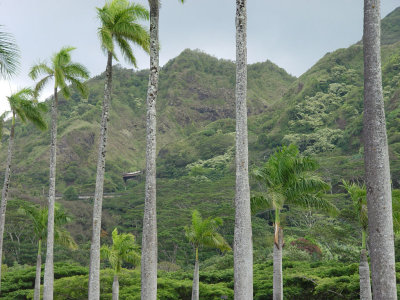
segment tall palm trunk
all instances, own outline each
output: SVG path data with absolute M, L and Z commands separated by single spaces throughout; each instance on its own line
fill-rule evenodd
M 374 298 L 388 300 L 397 298 L 395 268 L 394 243 L 390 175 L 390 171 L 384 107 L 382 92 L 381 58 L 380 43 L 380 0 L 364 0 L 364 35 L 363 39 L 364 53 L 364 143 L 365 154 L 364 158 L 368 208 L 369 250 L 371 259 L 372 281 L 372 287 Z
M 283 300 L 283 286 L 282 265 L 282 259 L 283 237 L 283 231 L 278 221 L 275 224 L 275 234 L 273 254 L 273 300 Z
M 248 173 L 248 145 L 247 122 L 247 106 L 246 102 L 247 88 L 247 42 L 246 37 L 247 23 L 246 0 L 236 0 L 236 100 L 236 185 L 235 208 L 234 250 L 234 292 L 236 300 L 249 300 L 253 299 L 253 263 L 252 240 L 251 216 L 250 211 L 250 197 Z
M 141 265 L 141 300 L 156 300 L 157 296 L 157 236 L 156 203 L 156 102 L 158 91 L 159 63 L 159 39 L 158 35 L 159 21 L 159 0 L 149 0 L 150 8 L 150 69 L 149 82 L 147 96 L 147 124 L 146 167 L 145 202 L 143 222 L 142 248 Z
M 88 290 L 88 300 L 98 300 L 100 297 L 100 243 L 101 223 L 102 209 L 103 191 L 105 167 L 107 138 L 109 113 L 109 107 L 111 99 L 112 77 L 112 53 L 108 51 L 108 56 L 106 70 L 106 74 L 103 103 L 99 145 L 97 167 L 96 183 L 94 199 L 93 218 L 92 238 L 90 254 L 90 264 Z
M 112 300 L 118 300 L 119 298 L 119 284 L 118 275 L 114 275 L 113 283 L 112 288 Z
M 198 253 L 198 249 L 196 246 L 196 252 L 195 265 L 193 278 L 192 291 L 192 300 L 198 300 L 199 298 L 199 264 Z
M 360 299 L 363 300 L 372 300 L 371 288 L 370 281 L 370 275 L 369 266 L 368 262 L 366 249 L 362 249 L 360 255 L 359 273 L 360 283 Z
M 57 136 L 57 126 L 58 102 L 57 87 L 54 90 L 54 100 L 52 105 L 51 118 L 51 135 L 50 158 L 49 199 L 48 197 L 48 216 L 46 257 L 44 275 L 44 283 L 43 300 L 53 300 L 54 267 L 53 261 L 54 245 L 54 218 L 55 196 L 56 167 Z
M 34 291 L 34 300 L 40 300 L 40 293 L 41 275 L 41 248 L 42 240 L 40 239 L 38 243 L 38 252 L 37 256 L 36 273 Z
M 11 162 L 13 153 L 13 149 L 15 130 L 15 114 L 13 111 L 13 114 L 10 134 L 9 141 L 7 159 L 7 163 L 5 173 L 4 185 L 3 186 L 1 203 L 0 226 L 0 291 L 1 289 L 1 272 L 2 260 L 3 238 L 5 227 L 5 221 L 7 201 L 8 194 L 9 190 L 11 171 Z

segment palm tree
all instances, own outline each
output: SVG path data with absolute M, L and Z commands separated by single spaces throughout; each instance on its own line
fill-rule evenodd
M 235 299 L 242 300 L 246 300 L 253 299 L 253 260 L 252 237 L 250 202 L 250 193 L 248 173 L 248 144 L 247 121 L 247 105 L 246 101 L 247 93 L 247 25 L 246 0 L 236 0 L 236 89 L 235 93 L 236 101 L 236 183 L 235 206 L 234 250 L 234 289 Z
M 274 238 L 273 269 L 273 299 L 283 300 L 282 261 L 283 231 L 280 222 L 280 211 L 283 207 L 285 203 L 296 206 L 303 207 L 308 209 L 313 208 L 323 210 L 333 214 L 338 209 L 327 200 L 322 197 L 324 192 L 331 187 L 318 176 L 313 173 L 318 167 L 317 161 L 309 157 L 304 157 L 299 154 L 299 151 L 295 145 L 284 146 L 276 151 L 261 168 L 255 170 L 254 175 L 257 180 L 261 182 L 263 188 L 265 189 L 262 193 L 255 195 L 251 198 L 251 208 L 253 213 L 270 209 L 274 210 L 275 216 L 275 220 L 274 224 L 275 230 Z
M 53 299 L 53 290 L 54 274 L 53 259 L 54 237 L 54 217 L 55 195 L 56 163 L 57 135 L 57 121 L 58 99 L 58 91 L 61 91 L 65 98 L 70 98 L 71 92 L 70 88 L 67 84 L 72 84 L 83 97 L 87 97 L 88 91 L 86 85 L 82 82 L 89 77 L 89 73 L 83 65 L 71 62 L 71 57 L 70 52 L 76 48 L 71 47 L 64 47 L 58 52 L 54 54 L 51 60 L 51 65 L 42 62 L 32 67 L 29 75 L 34 81 L 41 75 L 45 75 L 36 85 L 35 89 L 37 93 L 51 80 L 54 79 L 54 99 L 52 104 L 51 117 L 51 134 L 50 157 L 50 177 L 48 205 L 49 212 L 48 215 L 48 226 L 46 260 L 45 267 L 43 300 L 49 300 Z
M 19 50 L 12 36 L 7 33 L 2 31 L 2 26 L 0 26 L 0 78 L 5 78 L 10 76 L 16 73 L 19 65 L 18 61 L 19 57 Z
M 368 261 L 367 256 L 367 252 L 366 241 L 368 225 L 368 216 L 366 196 L 366 190 L 365 185 L 361 186 L 355 183 L 350 184 L 350 183 L 344 180 L 342 182 L 344 187 L 350 196 L 353 202 L 354 209 L 358 217 L 359 223 L 361 227 L 362 231 L 362 246 L 360 256 L 359 274 L 360 280 L 360 299 L 365 300 L 371 300 L 372 298 L 370 280 L 370 274 Z
M 24 88 L 8 97 L 7 99 L 11 109 L 12 118 L 11 121 L 11 127 L 9 139 L 8 151 L 4 183 L 2 193 L 0 217 L 0 267 L 2 259 L 3 237 L 5 225 L 6 208 L 10 182 L 11 170 L 11 163 L 13 152 L 15 130 L 15 126 L 17 117 L 23 122 L 30 121 L 37 127 L 42 130 L 46 129 L 47 125 L 42 116 L 42 112 L 46 111 L 46 105 L 37 102 L 34 98 L 34 92 L 28 88 Z M 0 269 L 0 279 L 1 277 L 1 267 Z
M 157 254 L 158 256 L 157 233 L 156 204 L 156 103 L 158 91 L 159 65 L 159 20 L 160 0 L 149 0 L 150 12 L 150 70 L 147 97 L 146 137 L 146 172 L 145 195 L 145 202 L 143 222 L 142 245 L 141 268 L 141 300 L 156 300 L 157 296 Z M 185 0 L 179 0 L 184 4 Z
M 112 59 L 116 57 L 115 42 L 127 61 L 136 67 L 136 59 L 133 53 L 130 43 L 137 45 L 148 52 L 149 46 L 149 36 L 147 30 L 138 23 L 140 20 L 148 20 L 149 16 L 148 10 L 138 4 L 131 3 L 126 0 L 113 0 L 106 2 L 103 8 L 97 8 L 101 26 L 98 31 L 102 49 L 107 53 L 107 64 L 105 74 L 106 75 L 100 132 L 100 138 L 98 154 L 96 182 L 94 201 L 92 239 L 90 255 L 89 289 L 88 294 L 90 300 L 99 299 L 100 295 L 100 242 L 101 220 L 106 151 L 109 113 L 109 107 L 111 99 L 112 77 Z
M 365 178 L 367 193 L 368 221 L 371 265 L 372 273 L 372 290 L 376 299 L 397 299 L 393 226 L 392 215 L 391 186 L 390 170 L 387 138 L 382 86 L 380 39 L 380 0 L 364 0 L 364 26 L 363 43 L 364 65 L 364 118 L 363 125 L 364 147 L 364 158 Z
M 36 272 L 34 292 L 34 300 L 40 300 L 40 292 L 41 270 L 42 243 L 46 238 L 47 234 L 47 230 L 48 208 L 46 207 L 38 208 L 34 206 L 30 205 L 23 205 L 21 209 L 24 215 L 25 215 L 32 221 L 33 225 L 33 229 L 35 237 L 38 242 L 37 262 L 36 267 Z M 61 227 L 70 221 L 70 219 L 62 209 L 61 206 L 56 204 L 55 207 L 54 230 L 55 238 L 55 242 L 72 250 L 76 250 L 78 247 L 74 240 L 71 236 L 69 232 Z
M 186 237 L 193 246 L 195 250 L 195 266 L 193 278 L 192 295 L 192 300 L 199 300 L 199 263 L 198 252 L 199 248 L 203 246 L 207 247 L 216 248 L 222 251 L 229 251 L 232 249 L 229 245 L 225 240 L 217 231 L 218 227 L 223 223 L 221 218 L 212 218 L 210 217 L 204 220 L 202 218 L 200 214 L 197 210 L 194 210 L 192 214 L 192 226 L 185 226 Z
M 135 242 L 135 236 L 131 234 L 118 234 L 117 228 L 115 228 L 112 233 L 112 237 L 113 243 L 111 247 L 104 245 L 100 248 L 101 258 L 108 260 L 114 272 L 114 277 L 112 289 L 112 300 L 118 300 L 119 296 L 119 285 L 118 276 L 121 270 L 123 263 L 126 262 L 132 264 L 136 266 L 140 263 L 140 254 L 139 246 Z

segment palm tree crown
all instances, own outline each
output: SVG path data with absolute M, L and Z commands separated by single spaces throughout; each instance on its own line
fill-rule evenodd
M 47 235 L 48 208 L 46 207 L 37 208 L 37 207 L 30 205 L 21 205 L 21 211 L 30 219 L 33 224 L 33 228 L 35 236 L 38 241 L 46 239 Z M 67 247 L 72 250 L 76 250 L 78 246 L 74 240 L 66 229 L 61 227 L 69 222 L 70 222 L 70 218 L 65 212 L 59 204 L 55 204 L 55 217 L 54 221 L 55 227 L 55 239 L 59 244 Z
M 359 184 L 354 183 L 354 182 L 350 184 L 350 183 L 344 180 L 341 182 L 350 196 L 353 202 L 354 209 L 358 217 L 359 221 L 360 224 L 363 230 L 367 230 L 368 224 L 368 213 L 366 195 L 366 188 L 364 183 L 361 187 Z
M 71 62 L 71 56 L 70 52 L 77 48 L 71 47 L 63 47 L 61 50 L 53 55 L 51 61 L 51 65 L 47 65 L 46 63 L 42 62 L 32 67 L 29 75 L 34 81 L 41 75 L 45 76 L 36 84 L 35 91 L 40 92 L 50 79 L 54 79 L 54 89 L 60 89 L 65 98 L 70 98 L 71 92 L 67 84 L 71 84 L 81 93 L 83 97 L 87 97 L 89 91 L 83 81 L 89 78 L 89 73 L 85 66 L 78 63 Z
M 313 173 L 318 167 L 317 162 L 310 157 L 304 157 L 300 155 L 298 148 L 294 145 L 287 146 L 289 147 L 284 146 L 276 151 L 268 160 L 263 167 L 256 169 L 253 173 L 256 179 L 261 182 L 261 186 L 264 190 L 263 193 L 257 194 L 251 198 L 251 207 L 253 213 L 267 209 L 273 209 L 280 210 L 286 202 L 293 205 L 308 208 L 314 208 L 323 210 L 334 213 L 338 209 L 321 196 L 331 187 L 319 177 Z
M 232 249 L 225 240 L 217 231 L 218 227 L 222 225 L 223 223 L 222 219 L 218 217 L 214 218 L 210 217 L 204 220 L 202 218 L 200 214 L 197 210 L 194 210 L 192 214 L 192 224 L 190 227 L 188 226 L 185 227 L 186 236 L 191 244 L 197 249 L 202 246 L 216 248 L 222 251 L 228 251 Z
M 139 246 L 135 243 L 135 236 L 131 234 L 118 234 L 117 228 L 115 228 L 112 233 L 112 238 L 113 242 L 112 246 L 103 245 L 100 250 L 102 259 L 107 259 L 110 263 L 113 269 L 115 274 L 118 274 L 120 271 L 124 262 L 130 263 L 136 266 L 140 264 L 140 250 Z
M 0 26 L 0 78 L 8 77 L 16 73 L 19 65 L 18 61 L 19 57 L 19 50 L 12 36 L 7 33 L 2 31 L 2 26 Z
M 47 106 L 43 103 L 38 103 L 36 99 L 34 99 L 34 91 L 29 88 L 24 88 L 19 91 L 7 97 L 13 116 L 12 117 L 12 123 L 15 124 L 15 118 L 19 117 L 22 122 L 26 123 L 27 120 L 33 123 L 37 127 L 42 130 L 47 129 L 47 124 L 44 119 L 42 113 L 47 111 Z
M 115 59 L 117 60 L 114 43 L 118 45 L 125 59 L 136 67 L 137 67 L 136 60 L 129 42 L 139 45 L 142 48 L 147 52 L 149 52 L 149 36 L 148 32 L 142 25 L 138 24 L 138 21 L 149 19 L 149 13 L 147 9 L 141 5 L 132 3 L 126 0 L 113 0 L 106 3 L 103 8 L 97 8 L 98 12 L 98 16 L 101 22 L 101 26 L 98 30 L 99 37 L 101 42 L 102 48 L 105 52 L 110 52 Z

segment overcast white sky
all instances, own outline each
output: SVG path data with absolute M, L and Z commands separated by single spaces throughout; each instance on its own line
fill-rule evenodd
M 248 62 L 253 63 L 269 59 L 295 76 L 301 75 L 326 53 L 340 48 L 347 47 L 361 39 L 362 34 L 363 0 L 248 0 Z M 77 47 L 72 55 L 74 60 L 87 66 L 93 76 L 105 71 L 106 58 L 100 49 L 97 34 L 98 24 L 95 7 L 104 6 L 104 0 L 0 0 L 0 24 L 5 26 L 4 30 L 13 34 L 21 50 L 21 72 L 9 82 L 0 81 L 0 112 L 7 109 L 5 97 L 19 88 L 34 85 L 27 75 L 31 66 L 38 61 L 47 59 L 65 45 Z M 235 60 L 235 0 L 189 0 L 183 5 L 177 0 L 163 0 L 160 15 L 160 35 L 161 45 L 160 60 L 161 66 L 187 48 L 200 49 L 219 58 Z M 381 0 L 381 13 L 383 17 L 400 5 L 400 0 Z M 140 69 L 148 68 L 149 58 L 143 51 L 136 49 L 136 56 Z M 136 2 L 148 6 L 147 0 L 137 0 Z M 44 94 L 51 94 L 51 86 Z

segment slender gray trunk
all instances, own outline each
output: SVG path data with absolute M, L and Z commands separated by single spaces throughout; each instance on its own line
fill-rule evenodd
M 381 58 L 380 47 L 380 0 L 364 0 L 364 34 L 363 38 L 364 54 L 364 126 L 363 130 L 364 138 L 364 153 L 365 175 L 367 192 L 369 243 L 369 252 L 371 259 L 372 290 L 375 299 L 397 299 L 395 267 L 393 226 L 390 175 L 390 171 L 384 107 L 382 92 Z
M 273 300 L 283 300 L 283 286 L 282 263 L 282 257 L 283 237 L 283 233 L 282 228 L 278 226 L 277 244 L 275 243 L 274 242 L 273 257 Z
M 34 291 L 34 300 L 40 300 L 40 293 L 41 275 L 41 240 L 39 240 L 38 253 L 37 257 L 36 272 L 35 282 Z
M 114 278 L 112 288 L 112 300 L 118 300 L 119 298 L 119 286 L 118 275 L 114 275 Z
M 247 42 L 246 38 L 247 24 L 246 0 L 236 0 L 236 90 L 235 94 L 236 98 L 236 184 L 235 207 L 234 249 L 234 294 L 236 300 L 249 300 L 253 299 L 253 264 L 252 241 L 251 214 L 250 213 L 250 195 L 248 173 L 248 145 L 247 122 L 247 106 L 246 102 L 247 88 Z
M 51 135 L 50 158 L 49 199 L 48 197 L 48 213 L 46 257 L 44 275 L 44 279 L 43 300 L 53 300 L 54 268 L 53 260 L 54 248 L 54 218 L 55 196 L 56 168 L 57 135 L 57 126 L 58 102 L 57 87 L 54 90 L 54 100 L 52 105 L 51 118 Z
M 147 129 L 146 136 L 147 140 L 146 149 L 146 173 L 145 196 L 145 202 L 143 222 L 142 248 L 141 265 L 141 300 L 156 300 L 157 296 L 157 230 L 156 207 L 156 102 L 158 91 L 159 63 L 159 40 L 158 36 L 159 18 L 159 0 L 149 0 L 150 8 L 150 69 L 149 82 L 147 96 Z
M 97 168 L 96 183 L 94 199 L 93 217 L 92 238 L 90 254 L 90 268 L 89 272 L 88 295 L 88 300 L 98 300 L 100 297 L 100 245 L 101 223 L 102 209 L 103 191 L 105 167 L 106 155 L 107 136 L 108 128 L 107 124 L 109 119 L 109 107 L 111 99 L 112 77 L 112 54 L 108 51 L 108 56 L 106 70 L 106 74 L 103 103 L 98 154 Z
M 6 166 L 4 183 L 2 191 L 1 207 L 0 222 L 0 292 L 1 290 L 1 272 L 2 260 L 3 238 L 5 227 L 5 221 L 7 201 L 10 183 L 11 169 L 11 162 L 13 153 L 13 149 L 15 129 L 15 114 L 13 113 L 12 123 L 11 128 L 8 147 L 7 162 Z
M 198 248 L 196 248 L 196 255 L 194 272 L 193 276 L 192 293 L 192 300 L 199 300 L 199 267 L 198 252 Z
M 367 253 L 365 249 L 362 249 L 361 251 L 359 268 L 360 288 L 360 299 L 363 300 L 372 300 L 371 288 L 370 279 L 370 274 L 368 261 L 367 257 Z

